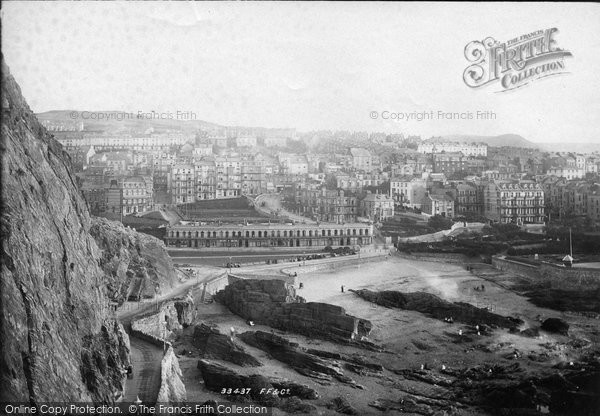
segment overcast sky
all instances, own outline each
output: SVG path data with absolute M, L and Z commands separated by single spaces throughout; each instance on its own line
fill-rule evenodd
M 600 142 L 600 4 L 507 4 L 274 3 L 100 2 L 5 2 L 2 7 L 2 45 L 5 59 L 34 112 L 57 110 L 195 111 L 199 119 L 227 125 L 294 127 L 300 130 L 333 129 L 396 132 L 423 135 L 473 134 L 490 135 L 514 133 L 537 142 Z M 558 27 L 557 46 L 572 52 L 573 57 L 565 60 L 567 74 L 546 78 L 508 93 L 494 93 L 499 87 L 472 89 L 463 84 L 463 70 L 469 65 L 463 54 L 466 43 L 491 36 L 501 42 L 541 29 Z M 494 111 L 497 120 L 441 120 L 401 122 L 371 118 L 370 113 L 432 111 L 452 112 Z

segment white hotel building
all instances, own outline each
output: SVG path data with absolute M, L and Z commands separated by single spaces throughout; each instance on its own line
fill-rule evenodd
M 488 144 L 482 143 L 472 143 L 450 142 L 435 143 L 429 142 L 418 144 L 418 152 L 425 154 L 437 153 L 446 152 L 444 153 L 460 152 L 465 156 L 480 156 L 487 157 Z

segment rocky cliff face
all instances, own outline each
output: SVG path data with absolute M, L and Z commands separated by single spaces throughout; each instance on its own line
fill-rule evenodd
M 97 244 L 102 250 L 100 264 L 107 276 L 106 280 L 109 298 L 114 301 L 121 303 L 129 298 L 136 299 L 143 297 L 151 297 L 160 292 L 175 285 L 178 279 L 171 260 L 167 253 L 163 242 L 154 237 L 134 231 L 118 222 L 110 221 L 103 218 L 92 218 L 90 232 Z
M 99 264 L 102 254 L 89 230 L 91 223 L 86 204 L 78 192 L 68 157 L 61 147 L 38 122 L 26 103 L 17 84 L 2 60 L 2 206 L 1 229 L 2 237 L 0 299 L 0 334 L 2 345 L 0 357 L 0 401 L 16 400 L 34 403 L 45 401 L 80 401 L 111 402 L 121 389 L 123 381 L 120 369 L 129 362 L 129 341 L 120 324 L 113 320 L 108 304 L 105 274 Z

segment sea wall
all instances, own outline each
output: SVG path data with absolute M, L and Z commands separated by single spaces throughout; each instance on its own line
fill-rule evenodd
M 494 256 L 492 259 L 492 265 L 499 270 L 506 271 L 529 279 L 536 283 L 548 283 L 551 288 L 568 290 L 595 289 L 600 287 L 600 269 L 592 269 L 565 267 L 564 266 L 543 262 L 538 266 L 522 263 L 515 261 Z
M 411 260 L 432 262 L 441 263 L 463 265 L 467 264 L 469 262 L 469 258 L 463 254 L 457 253 L 414 253 L 408 254 L 401 252 L 397 252 L 396 256 L 406 259 Z
M 376 262 L 385 261 L 385 259 L 389 254 L 389 250 L 382 249 L 377 251 L 371 252 L 367 255 L 358 257 L 358 255 L 346 256 L 342 261 L 335 259 L 328 261 L 321 261 L 317 263 L 297 264 L 293 266 L 281 268 L 281 272 L 284 274 L 289 275 L 299 274 L 298 275 L 320 271 L 333 271 L 348 267 L 350 267 L 372 262 Z
M 600 288 L 600 269 L 591 269 L 564 267 L 544 262 L 543 261 L 539 268 L 539 272 L 544 280 L 550 282 L 552 288 L 569 290 L 572 289 L 595 289 Z
M 518 262 L 495 256 L 492 256 L 492 266 L 499 270 L 506 271 L 517 275 L 523 277 L 537 281 L 539 281 L 541 277 L 540 271 L 538 267 L 533 265 Z

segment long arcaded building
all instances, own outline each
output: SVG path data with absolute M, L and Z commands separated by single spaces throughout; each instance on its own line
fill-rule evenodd
M 221 248 L 236 247 L 240 248 L 263 247 L 297 247 L 316 248 L 330 246 L 335 247 L 344 246 L 369 245 L 373 244 L 373 226 L 365 223 L 333 224 L 325 224 L 257 223 L 244 225 L 240 224 L 207 224 L 195 222 L 187 222 L 168 227 L 165 237 L 165 244 L 170 247 L 213 248 Z

